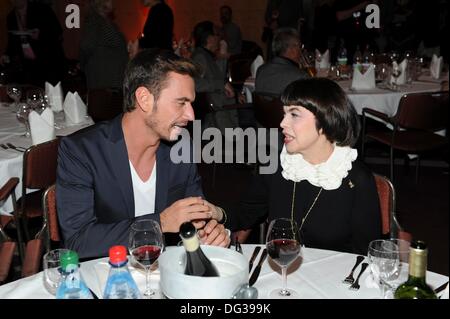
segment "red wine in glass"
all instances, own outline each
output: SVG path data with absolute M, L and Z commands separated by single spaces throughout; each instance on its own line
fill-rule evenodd
M 287 266 L 291 263 L 296 259 L 300 252 L 300 244 L 297 240 L 287 239 L 276 239 L 267 243 L 266 247 L 269 255 L 278 265 L 283 266 Z
M 132 254 L 135 260 L 140 264 L 146 268 L 151 266 L 158 258 L 161 252 L 161 247 L 152 245 L 144 245 L 146 246 L 141 246 L 136 248 L 132 250 Z

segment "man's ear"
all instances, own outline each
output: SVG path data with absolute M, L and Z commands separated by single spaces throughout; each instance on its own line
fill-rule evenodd
M 154 104 L 154 95 L 150 93 L 150 91 L 145 87 L 140 87 L 135 91 L 136 107 L 141 109 L 144 113 L 152 112 Z

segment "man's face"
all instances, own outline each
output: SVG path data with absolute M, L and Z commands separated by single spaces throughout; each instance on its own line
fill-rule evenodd
M 188 122 L 195 119 L 194 111 L 191 104 L 195 98 L 195 91 L 194 80 L 188 75 L 182 75 L 174 72 L 170 72 L 167 79 L 166 87 L 160 91 L 160 95 L 153 108 L 146 120 L 147 126 L 153 130 L 161 139 L 169 141 L 176 141 L 181 133 L 181 129 L 187 126 Z

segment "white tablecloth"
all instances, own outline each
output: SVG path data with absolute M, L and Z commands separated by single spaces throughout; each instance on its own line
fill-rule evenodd
M 362 110 L 364 107 L 368 107 L 392 116 L 396 113 L 400 99 L 404 94 L 424 92 L 435 92 L 440 90 L 440 81 L 436 80 L 429 79 L 421 81 L 418 81 L 408 85 L 399 86 L 399 90 L 395 92 L 390 90 L 378 88 L 371 90 L 362 90 L 360 91 L 350 90 L 351 84 L 351 80 L 341 81 L 337 82 L 346 93 L 353 104 L 358 114 L 362 114 Z M 249 79 L 245 81 L 243 89 L 248 103 L 252 103 L 252 92 L 254 92 L 255 85 L 253 79 Z
M 356 255 L 325 250 L 302 248 L 301 257 L 289 268 L 288 287 L 295 289 L 299 294 L 299 298 L 304 299 L 372 299 L 380 297 L 380 290 L 374 287 L 372 282 L 369 278 L 371 270 L 367 269 L 360 279 L 361 288 L 357 291 L 349 290 L 349 286 L 341 282 L 348 274 L 356 261 Z M 43 273 L 41 272 L 33 276 L 13 282 L 0 287 L 0 298 L 25 299 L 50 299 L 55 297 L 47 292 L 43 284 Z M 106 258 L 81 263 L 81 269 L 82 275 L 90 289 L 101 299 L 109 268 Z M 259 299 L 268 299 L 271 291 L 282 286 L 280 270 L 267 258 L 263 265 L 260 276 L 254 286 L 258 289 Z M 427 272 L 427 282 L 434 288 L 448 282 L 448 277 L 431 272 Z M 145 276 L 143 272 L 130 267 L 133 277 L 143 292 L 145 285 Z M 156 268 L 151 274 L 151 283 L 152 289 L 159 289 L 159 272 Z M 244 254 L 248 260 L 256 245 L 242 245 Z M 259 259 L 259 255 L 255 260 L 253 268 L 255 268 Z M 360 271 L 360 265 L 355 272 L 355 278 Z
M 32 144 L 31 138 L 27 138 L 22 136 L 25 132 L 25 125 L 18 121 L 11 105 L 10 104 L 0 103 L 0 144 L 11 143 L 16 146 L 27 148 L 31 146 Z M 17 177 L 21 180 L 22 176 L 23 153 L 10 149 L 6 150 L 0 147 L 0 185 L 2 185 L 8 181 L 11 177 Z M 55 114 L 56 132 L 56 136 L 66 136 L 82 128 L 92 125 L 93 123 L 92 118 L 86 118 L 85 122 L 79 125 L 69 126 L 65 125 L 63 112 Z M 0 214 L 4 214 L 6 215 L 12 211 L 12 202 L 9 198 L 5 203 L 0 202 Z M 16 195 L 19 199 L 21 195 L 21 181 L 16 189 Z

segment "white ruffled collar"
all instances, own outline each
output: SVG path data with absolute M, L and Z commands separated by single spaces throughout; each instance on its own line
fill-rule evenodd
M 311 164 L 305 160 L 301 154 L 289 154 L 286 149 L 286 147 L 284 147 L 280 155 L 281 165 L 283 169 L 282 175 L 285 179 L 297 182 L 304 180 L 306 180 L 314 186 L 321 187 L 326 190 L 333 190 L 339 188 L 344 178 L 348 175 L 348 171 L 352 169 L 352 163 L 357 157 L 357 150 L 349 147 L 340 147 L 335 144 L 333 152 L 327 161 L 316 165 Z

